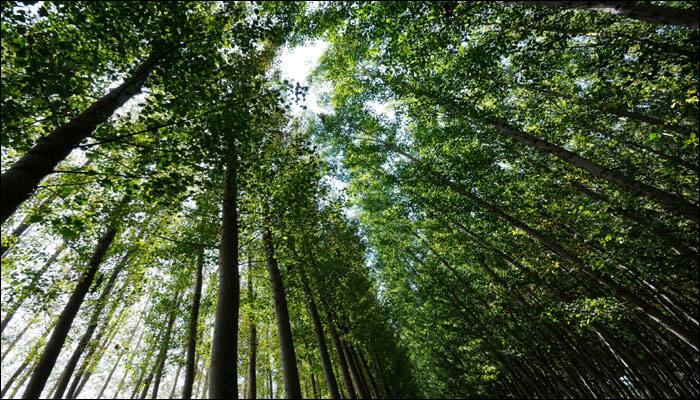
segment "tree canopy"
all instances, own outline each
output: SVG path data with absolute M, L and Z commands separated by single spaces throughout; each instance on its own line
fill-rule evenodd
M 700 217 L 698 114 L 700 83 L 699 4 L 687 1 L 325 2 L 1 2 L 2 297 L 2 398 L 659 398 L 694 398 L 700 395 L 699 225 Z M 320 60 L 285 57 L 301 47 L 316 51 Z M 308 77 L 289 79 L 289 69 L 313 68 Z

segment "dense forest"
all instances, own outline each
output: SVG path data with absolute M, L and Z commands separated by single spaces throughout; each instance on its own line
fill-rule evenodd
M 698 3 L 689 1 L 333 2 L 122 2 L 2 1 L 1 121 L 2 187 L 2 398 L 551 398 L 697 398 L 700 394 L 699 223 L 699 84 Z M 305 65 L 310 72 L 289 80 L 289 70 Z M 303 48 L 319 54 L 315 61 L 294 50 Z

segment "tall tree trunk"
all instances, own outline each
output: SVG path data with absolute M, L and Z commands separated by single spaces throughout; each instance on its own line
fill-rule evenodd
M 32 148 L 8 170 L 1 175 L 0 203 L 0 223 L 4 223 L 14 212 L 20 204 L 27 200 L 36 189 L 41 180 L 53 171 L 56 166 L 63 160 L 85 139 L 91 136 L 97 127 L 107 121 L 117 109 L 139 92 L 146 80 L 161 58 L 163 53 L 153 52 L 123 83 L 102 97 L 66 124 L 58 127 L 48 135 L 40 138 Z
M 317 389 L 317 387 L 314 374 L 312 370 L 310 373 L 310 378 L 312 389 L 313 397 L 314 399 L 318 399 L 319 397 Z
M 56 390 L 52 397 L 55 399 L 61 399 L 67 387 L 75 369 L 84 351 L 92 337 L 96 329 L 108 298 L 119 275 L 119 274 L 126 264 L 128 260 L 128 253 L 114 269 L 100 296 L 95 303 L 93 312 L 91 316 L 86 330 L 74 350 L 72 355 L 64 367 L 63 371 L 60 376 Z
M 283 377 L 286 398 L 293 399 L 302 398 L 300 383 L 289 316 L 285 290 L 284 286 L 278 265 L 270 229 L 269 221 L 266 221 L 263 231 L 263 240 L 267 261 L 267 265 L 268 273 L 272 288 L 278 332 L 282 365 Z
M 700 224 L 700 208 L 678 195 L 667 192 L 628 177 L 617 171 L 603 166 L 591 160 L 585 158 L 560 146 L 551 143 L 499 121 L 491 120 L 489 122 L 498 129 L 500 133 L 517 141 L 540 150 L 587 172 L 594 176 L 615 184 L 623 188 L 635 196 L 646 197 L 655 200 L 671 212 Z
M 254 297 L 251 266 L 252 268 L 252 263 L 251 254 L 249 254 L 248 273 L 247 282 L 248 280 L 248 297 L 251 308 L 251 315 L 249 315 L 250 334 L 249 339 L 249 351 L 248 374 L 248 378 L 247 399 L 256 399 L 257 393 L 256 361 L 257 357 L 257 328 L 252 313 L 252 309 L 254 302 Z
M 27 368 L 30 364 L 32 358 L 28 357 L 25 360 L 15 371 L 8 379 L 5 383 L 0 394 L 0 398 L 5 398 L 5 395 L 12 386 L 16 380 Z
M 340 394 L 338 388 L 337 381 L 333 369 L 320 317 L 303 266 L 299 266 L 302 283 L 302 288 L 306 297 L 309 313 L 313 322 L 315 336 L 321 359 L 323 371 L 331 398 L 336 399 L 340 399 Z
M 363 355 L 361 351 L 356 351 L 357 354 L 362 367 L 367 375 L 373 392 L 374 392 L 375 398 L 382 398 L 382 394 L 378 385 L 370 369 L 366 359 Z
M 680 26 L 697 29 L 699 25 L 699 20 L 697 12 L 678 8 L 662 6 L 635 1 L 518 1 L 518 3 L 530 4 L 549 7 L 575 8 L 593 10 L 622 15 L 629 18 L 653 24 L 662 25 L 671 25 Z
M 325 305 L 327 319 L 329 322 L 329 330 L 334 343 L 334 347 L 335 347 L 346 392 L 351 399 L 357 399 L 357 395 L 354 388 L 351 378 L 347 359 L 346 359 L 342 344 L 330 313 L 328 304 Z
M 164 368 L 167 357 L 167 352 L 170 346 L 170 340 L 174 323 L 178 314 L 179 302 L 179 290 L 176 294 L 172 304 L 167 323 L 166 331 L 161 346 L 157 360 L 156 368 L 154 376 L 155 380 L 153 384 L 152 397 L 154 399 L 158 399 L 158 394 L 161 378 L 162 380 L 162 372 Z
M 238 323 L 240 296 L 238 261 L 238 222 L 237 199 L 237 162 L 235 153 L 227 163 L 224 180 L 223 206 L 221 235 L 219 253 L 219 278 L 218 297 L 211 350 L 211 359 L 209 373 L 209 397 L 217 399 L 238 399 L 237 378 L 237 351 Z
M 198 255 L 196 275 L 195 285 L 190 316 L 188 342 L 186 360 L 185 379 L 182 394 L 182 399 L 190 399 L 192 395 L 192 390 L 194 382 L 195 372 L 195 360 L 199 311 L 202 287 L 202 275 L 204 260 L 204 248 L 200 247 L 198 251 Z
M 116 235 L 117 231 L 116 227 L 109 227 L 99 241 L 97 247 L 88 264 L 88 268 L 77 285 L 63 310 L 53 331 L 51 336 L 22 396 L 25 399 L 39 398 L 58 357 L 73 322 L 94 279 L 96 273 Z
M 94 366 L 101 358 L 107 346 L 117 332 L 119 327 L 119 322 L 124 316 L 127 308 L 123 306 L 118 314 L 117 323 L 112 325 L 111 320 L 122 303 L 121 301 L 125 292 L 124 290 L 120 290 L 118 296 L 114 300 L 94 340 L 89 344 L 89 348 L 69 387 L 65 397 L 71 399 L 76 397 L 91 374 Z M 106 335 L 106 341 L 102 341 Z
M 466 188 L 434 170 L 416 157 L 399 149 L 395 145 L 376 139 L 372 139 L 376 142 L 381 143 L 389 149 L 405 156 L 423 168 L 440 182 L 454 192 L 468 199 L 477 206 L 497 216 L 507 222 L 512 226 L 523 230 L 529 237 L 578 270 L 624 303 L 628 303 L 635 313 L 640 312 L 656 322 L 685 342 L 696 351 L 700 350 L 700 345 L 698 336 L 677 322 L 674 318 L 670 317 L 653 305 L 588 265 L 571 252 L 556 242 L 548 238 L 542 233 L 507 213 L 489 202 L 484 200 Z
M 341 343 L 343 347 L 350 371 L 353 377 L 359 392 L 360 398 L 365 399 L 371 398 L 370 397 L 368 390 L 363 377 L 355 359 L 353 355 L 351 346 L 341 337 Z
M 124 383 L 129 370 L 132 364 L 134 356 L 138 353 L 136 351 L 140 346 L 143 338 L 146 331 L 145 327 L 141 331 L 135 345 L 132 349 L 133 351 L 130 352 L 125 365 L 124 372 L 121 377 L 113 395 L 113 398 L 118 398 Z M 141 322 L 146 315 L 146 306 L 148 303 L 147 301 L 140 313 L 139 319 L 137 322 L 136 327 L 141 327 Z M 128 350 L 133 338 L 136 333 L 136 328 L 129 337 L 128 346 L 124 347 L 122 351 L 124 354 Z
M 114 373 L 116 370 L 122 357 L 123 357 L 124 353 L 125 352 L 121 351 L 118 356 L 111 369 L 97 396 L 97 399 L 101 399 L 112 378 Z
M 173 399 L 176 391 L 177 385 L 181 371 L 182 367 L 182 364 L 178 364 L 178 367 L 175 374 L 173 383 L 168 397 L 169 399 Z
M 0 362 L 1 363 L 12 350 L 21 339 L 30 327 L 33 326 L 36 321 L 37 320 L 33 319 L 26 324 L 23 329 L 19 332 L 8 346 L 2 350 L 2 356 Z
M 20 292 L 19 298 L 15 302 L 10 308 L 0 324 L 0 333 L 2 333 L 20 307 L 29 296 L 29 292 L 25 290 Z M 65 243 L 62 243 L 54 252 L 32 279 L 29 284 L 29 287 L 35 287 L 39 280 L 48 269 L 56 260 L 66 247 Z

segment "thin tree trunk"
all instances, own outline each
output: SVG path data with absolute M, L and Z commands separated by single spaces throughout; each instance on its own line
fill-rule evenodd
M 342 344 L 330 313 L 328 305 L 326 303 L 326 315 L 329 322 L 329 330 L 334 343 L 334 345 L 340 366 L 341 374 L 343 378 L 343 382 L 347 393 L 352 400 L 357 399 L 357 395 L 353 386 L 351 378 L 347 359 L 346 359 Z
M 499 208 L 479 197 L 459 184 L 454 182 L 442 174 L 438 173 L 414 156 L 402 151 L 395 146 L 380 140 L 373 140 L 404 156 L 422 167 L 451 190 L 460 195 L 470 200 L 479 207 L 495 215 L 509 223 L 509 224 L 522 230 L 531 238 L 539 243 L 551 252 L 577 269 L 617 298 L 630 304 L 634 311 L 640 310 L 647 316 L 681 339 L 696 351 L 700 348 L 699 339 L 696 335 L 652 305 L 606 276 L 596 271 L 568 250 L 525 223 L 513 217 Z
M 169 399 L 173 399 L 174 397 L 182 367 L 182 364 L 178 364 L 178 366 L 171 389 L 170 393 L 168 397 Z
M 155 374 L 155 380 L 153 384 L 152 397 L 154 399 L 158 399 L 158 394 L 161 378 L 162 380 L 162 372 L 164 368 L 168 350 L 170 346 L 170 340 L 174 323 L 178 314 L 179 302 L 179 296 L 180 292 L 177 292 L 172 304 L 167 323 L 167 326 L 164 338 L 158 355 Z
M 94 279 L 96 273 L 116 235 L 117 231 L 116 227 L 109 227 L 99 241 L 97 247 L 89 262 L 88 267 L 72 294 L 62 312 L 51 336 L 22 396 L 25 399 L 39 398 L 58 357 L 73 322 Z
M 256 361 L 257 357 L 257 328 L 252 313 L 249 317 L 250 332 L 249 341 L 249 352 L 248 375 L 247 399 L 256 399 L 257 393 Z M 249 254 L 248 273 L 248 293 L 249 303 L 251 307 L 251 314 L 254 301 L 254 297 L 252 277 L 252 273 L 251 269 L 252 265 L 251 254 Z
M 29 328 L 35 323 L 35 320 L 30 320 L 29 323 L 25 324 L 24 328 L 18 333 L 12 341 L 7 348 L 3 349 L 2 356 L 0 362 L 4 361 L 5 357 L 10 353 Z
M 0 195 L 0 223 L 4 223 L 23 202 L 27 200 L 36 189 L 41 180 L 53 171 L 56 166 L 63 160 L 85 139 L 91 136 L 97 127 L 107 121 L 117 109 L 139 92 L 149 75 L 162 57 L 163 53 L 154 52 L 140 66 L 135 69 L 126 81 L 102 97 L 66 124 L 58 127 L 51 133 L 39 139 L 33 147 L 7 171 L 2 173 Z M 31 378 L 30 386 L 35 387 Z
M 518 1 L 518 3 L 531 4 L 540 6 L 585 9 L 622 15 L 629 18 L 653 24 L 662 25 L 669 25 L 680 26 L 697 29 L 699 25 L 699 20 L 697 12 L 678 8 L 661 6 L 637 1 Z
M 190 399 L 192 395 L 192 390 L 194 382 L 195 372 L 195 360 L 199 311 L 202 287 L 202 275 L 204 260 L 204 247 L 199 247 L 198 254 L 196 278 L 190 317 L 188 342 L 186 360 L 185 379 L 182 394 L 182 399 Z
M 373 375 L 366 360 L 361 351 L 356 351 L 357 354 L 361 363 L 361 367 L 363 368 L 365 372 L 368 377 L 373 393 L 374 391 L 375 398 L 381 398 L 382 396 L 381 392 Z
M 32 279 L 29 284 L 29 287 L 35 287 L 39 280 L 48 269 L 55 261 L 63 251 L 66 248 L 65 243 L 62 243 L 54 252 L 44 264 L 41 269 Z M 3 319 L 0 326 L 0 332 L 1 334 L 12 319 L 16 312 L 28 297 L 29 295 L 28 291 L 23 291 L 13 305 L 12 305 Z
M 0 398 L 5 398 L 5 395 L 12 386 L 17 378 L 25 371 L 31 362 L 31 358 L 27 357 L 23 363 L 19 366 L 6 382 L 0 393 Z
M 319 398 L 315 378 L 313 371 L 310 372 L 310 377 L 312 389 L 313 397 L 314 399 L 318 399 Z
M 351 347 L 345 340 L 341 338 L 341 343 L 344 349 L 346 358 L 347 359 L 350 371 L 353 377 L 359 392 L 360 398 L 365 399 L 371 398 L 370 396 L 362 375 L 359 369 L 355 359 L 353 356 Z
M 272 288 L 278 332 L 282 365 L 283 378 L 286 398 L 293 399 L 302 398 L 300 383 L 289 316 L 285 290 L 281 275 L 279 269 L 272 239 L 272 234 L 270 230 L 269 221 L 266 221 L 263 231 L 263 240 L 267 261 L 267 265 L 268 273 Z
M 678 195 L 667 192 L 628 177 L 617 171 L 598 164 L 577 154 L 499 121 L 488 121 L 497 128 L 503 135 L 552 155 L 574 166 L 584 170 L 594 176 L 615 184 L 623 188 L 633 195 L 650 198 L 655 200 L 671 212 L 700 224 L 700 208 Z
M 114 269 L 100 296 L 95 303 L 93 312 L 91 316 L 86 330 L 74 350 L 72 355 L 64 367 L 62 372 L 59 378 L 56 390 L 52 398 L 55 399 L 61 399 L 69 383 L 75 369 L 84 351 L 92 337 L 97 327 L 103 310 L 106 304 L 107 300 L 120 273 L 126 264 L 128 259 L 128 253 Z
M 219 262 L 219 278 L 218 297 L 211 350 L 209 398 L 238 399 L 237 378 L 237 353 L 238 321 L 240 297 L 238 262 L 238 222 L 237 199 L 237 163 L 235 153 L 227 164 L 224 181 L 223 207 Z
M 112 377 L 118 366 L 120 361 L 124 354 L 124 352 L 120 352 L 109 373 L 100 391 L 97 396 L 97 399 L 101 399 L 104 394 L 105 391 L 111 381 Z
M 307 302 L 309 313 L 313 322 L 315 335 L 325 377 L 331 398 L 336 399 L 340 399 L 340 394 L 338 388 L 337 381 L 333 370 L 331 361 L 327 346 L 322 324 L 320 318 L 306 275 L 302 265 L 299 269 L 302 281 L 302 286 Z
M 85 356 L 82 364 L 76 373 L 70 385 L 66 394 L 66 398 L 71 399 L 75 398 L 91 374 L 92 366 L 97 363 L 102 356 L 104 350 L 117 332 L 119 327 L 118 323 L 113 326 L 111 320 L 120 304 L 125 291 L 120 289 L 118 297 L 112 301 L 113 303 L 108 311 L 99 331 Z M 118 314 L 117 321 L 121 320 L 125 314 L 127 308 L 123 307 Z M 106 342 L 100 346 L 102 339 L 107 334 Z M 96 357 L 93 356 L 97 353 Z

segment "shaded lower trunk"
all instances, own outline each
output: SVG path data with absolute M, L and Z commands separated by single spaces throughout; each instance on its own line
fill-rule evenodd
M 97 399 L 101 399 L 104 394 L 105 391 L 111 381 L 112 377 L 118 366 L 120 361 L 124 354 L 123 350 L 119 354 L 101 388 L 100 391 L 97 396 Z
M 177 292 L 172 304 L 167 323 L 166 331 L 161 345 L 156 363 L 156 369 L 154 375 L 154 379 L 152 394 L 152 399 L 158 399 L 158 394 L 161 378 L 162 380 L 162 374 L 167 356 L 167 352 L 170 347 L 171 336 L 174 323 L 178 314 L 179 302 L 179 296 L 180 292 Z
M 308 309 L 314 326 L 314 331 L 323 369 L 329 392 L 331 398 L 336 399 L 340 399 L 340 394 L 338 388 L 337 381 L 333 370 L 331 361 L 327 346 L 322 324 L 320 318 L 317 307 L 312 294 L 306 275 L 302 266 L 299 269 L 302 281 L 302 286 L 307 302 Z
M 187 349 L 186 362 L 185 377 L 182 395 L 182 399 L 190 399 L 192 395 L 192 391 L 195 375 L 195 362 L 197 335 L 197 331 L 199 311 L 202 287 L 202 275 L 204 260 L 204 250 L 201 246 L 198 251 L 198 255 L 196 275 L 195 285 L 192 303 L 189 325 L 189 332 Z
M 346 358 L 340 338 L 334 325 L 327 304 L 326 307 L 326 315 L 329 322 L 329 329 L 334 345 L 338 359 L 345 389 L 348 395 L 352 399 L 357 399 L 357 395 L 352 382 L 348 362 Z
M 211 360 L 209 374 L 209 398 L 238 399 L 237 382 L 235 378 L 237 374 L 237 353 L 238 321 L 240 298 L 238 262 L 238 225 L 237 202 L 237 165 L 234 160 L 227 164 L 224 180 L 223 207 L 221 235 L 219 251 L 219 279 L 218 296 L 211 350 Z
M 283 377 L 286 398 L 295 399 L 302 397 L 296 357 L 295 353 L 285 289 L 279 269 L 272 239 L 272 235 L 268 221 L 263 228 L 263 240 L 267 261 L 267 266 L 269 278 L 271 283 L 274 301 L 281 357 Z
M 249 345 L 248 379 L 247 396 L 248 399 L 256 399 L 257 393 L 256 361 L 257 357 L 257 329 L 254 318 L 250 314 L 249 319 L 250 330 Z M 252 307 L 254 303 L 254 297 L 252 275 L 251 271 L 252 261 L 249 253 L 248 274 L 248 293 L 249 303 Z
M 116 227 L 109 227 L 99 241 L 97 247 L 88 264 L 88 268 L 84 273 L 69 299 L 60 316 L 50 338 L 22 396 L 25 399 L 39 398 L 51 373 L 74 320 L 93 281 L 98 269 L 115 237 L 117 232 Z

